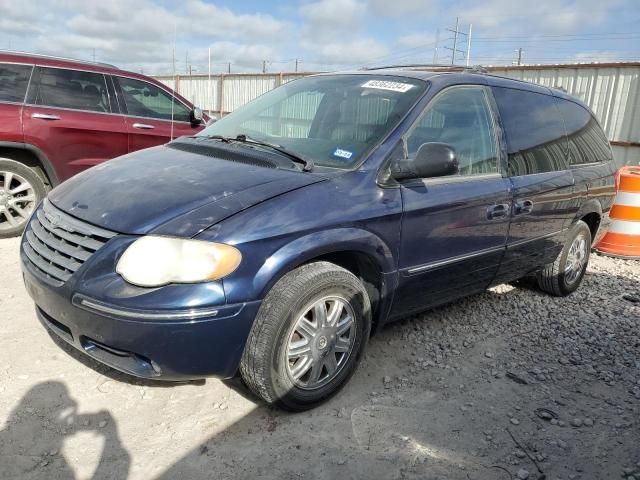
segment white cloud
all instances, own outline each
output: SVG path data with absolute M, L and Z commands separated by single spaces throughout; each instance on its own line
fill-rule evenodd
M 325 29 L 336 29 L 346 27 L 352 27 L 363 20 L 367 8 L 365 3 L 357 0 L 321 0 L 314 3 L 303 4 L 299 9 L 299 14 L 315 26 Z
M 383 15 L 397 16 L 411 14 L 420 14 L 425 16 L 429 15 L 433 16 L 434 12 L 438 10 L 435 1 L 427 0 L 368 0 L 372 11 L 376 14 Z
M 368 63 L 388 53 L 388 47 L 371 38 L 364 37 L 345 42 L 328 42 L 321 45 L 308 45 L 308 49 L 314 49 L 318 59 L 321 63 L 332 64 L 336 64 L 348 66 L 357 66 Z

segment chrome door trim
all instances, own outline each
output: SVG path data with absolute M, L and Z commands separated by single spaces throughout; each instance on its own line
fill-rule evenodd
M 406 271 L 410 275 L 425 272 L 440 267 L 477 257 L 505 250 L 506 245 L 499 246 L 477 251 L 467 254 L 461 255 L 447 259 L 429 263 L 410 268 Z

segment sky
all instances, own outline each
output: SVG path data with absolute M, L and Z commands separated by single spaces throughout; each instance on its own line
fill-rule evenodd
M 299 71 L 339 70 L 397 64 L 428 63 L 451 63 L 456 18 L 462 32 L 468 34 L 471 23 L 470 65 L 508 65 L 515 61 L 518 49 L 522 48 L 522 64 L 640 60 L 640 4 L 635 0 L 435 0 L 178 0 L 0 0 L 0 49 L 32 52 L 112 63 L 121 67 L 150 74 L 173 73 L 174 57 L 176 73 L 207 73 L 211 51 L 213 71 L 252 72 L 261 71 L 264 65 L 267 72 L 293 71 L 297 62 Z M 459 33 L 455 63 L 465 65 L 468 37 Z

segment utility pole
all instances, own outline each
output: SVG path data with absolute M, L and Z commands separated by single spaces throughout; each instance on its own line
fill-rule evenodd
M 517 59 L 512 63 L 514 63 L 518 66 L 521 66 L 522 64 L 522 58 L 523 50 L 521 47 L 516 50 L 515 51 L 517 55 Z
M 295 62 L 295 72 L 298 72 L 298 65 L 299 61 L 296 57 Z
M 266 73 L 266 60 L 263 60 L 262 63 L 262 73 Z
M 467 43 L 466 64 L 467 67 L 471 66 L 470 65 L 470 58 L 471 42 L 472 28 L 472 24 L 469 24 L 469 29 L 467 37 L 468 42 Z
M 209 102 L 209 113 L 213 112 L 213 98 L 211 90 L 212 86 L 211 80 L 212 66 L 212 55 L 211 46 L 208 49 L 208 75 L 207 94 Z
M 228 73 L 231 73 L 231 62 L 229 62 L 228 65 Z
M 438 47 L 439 43 L 440 29 L 437 29 L 436 33 L 435 46 L 433 60 L 432 64 L 433 63 L 434 65 L 438 64 Z
M 451 62 L 451 66 L 455 64 L 455 58 L 457 46 L 457 42 L 459 30 L 458 31 L 459 23 L 459 19 L 460 18 L 456 17 L 456 22 L 454 34 L 453 45 Z
M 450 29 L 445 29 L 454 34 L 453 39 L 453 48 L 447 47 L 445 46 L 444 48 L 451 51 L 451 66 L 455 65 L 456 60 L 456 56 L 459 54 L 466 55 L 466 57 L 469 57 L 470 45 L 470 36 L 471 30 L 467 33 L 460 31 L 459 25 L 460 27 L 459 17 L 456 17 L 456 22 L 454 30 Z M 459 37 L 462 35 L 468 37 L 468 41 L 467 52 L 462 50 L 458 49 Z

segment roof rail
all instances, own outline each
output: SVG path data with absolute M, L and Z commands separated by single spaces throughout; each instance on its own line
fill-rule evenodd
M 465 66 L 446 64 L 432 64 L 427 63 L 423 64 L 402 64 L 371 67 L 364 67 L 360 70 L 370 71 L 390 69 L 409 68 L 415 69 L 420 68 L 430 69 L 445 70 L 460 72 L 489 73 L 486 69 L 480 65 L 469 66 Z
M 85 64 L 92 65 L 101 66 L 110 68 L 119 69 L 117 66 L 110 64 L 102 62 L 97 62 L 85 60 L 81 60 L 67 57 L 58 56 L 42 54 L 26 52 L 0 49 L 0 54 L 12 54 L 33 57 L 50 59 L 67 61 Z
M 393 64 L 391 65 L 387 65 L 372 67 L 363 67 L 361 70 L 371 71 L 376 70 L 392 69 L 401 68 L 452 68 L 456 67 L 451 65 L 445 64 Z

